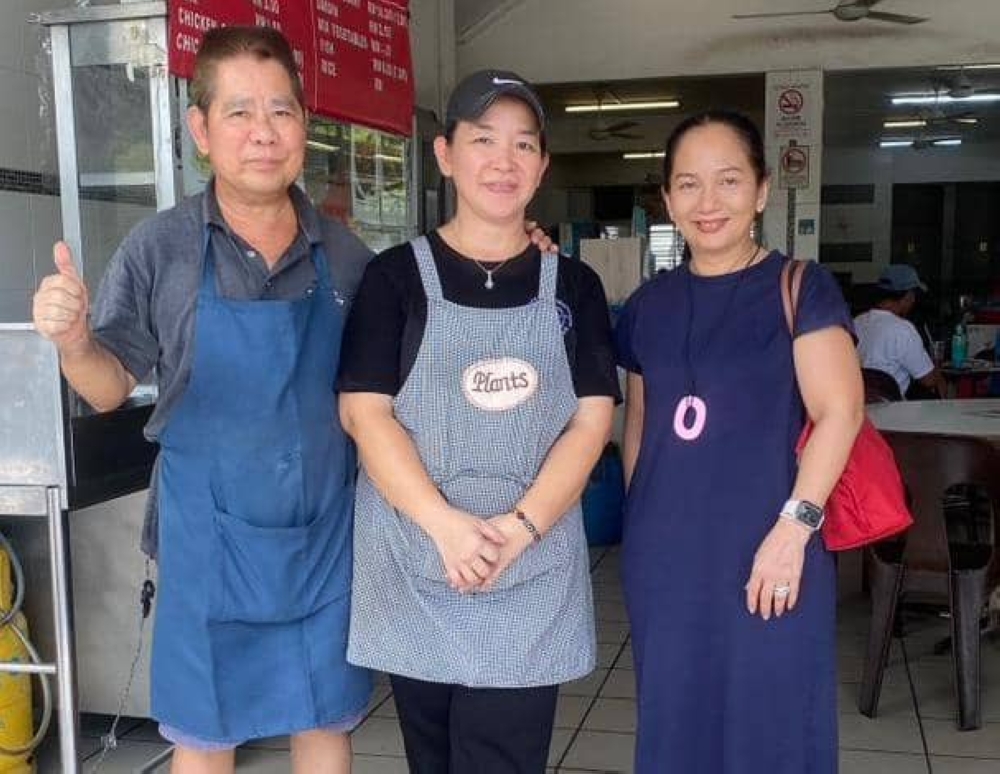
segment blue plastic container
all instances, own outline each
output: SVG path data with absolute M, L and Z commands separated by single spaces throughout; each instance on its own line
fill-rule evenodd
M 624 496 L 624 479 L 622 462 L 620 453 L 616 444 L 608 444 L 593 471 L 582 497 L 582 505 L 585 531 L 589 546 L 602 546 L 620 543 L 622 535 Z

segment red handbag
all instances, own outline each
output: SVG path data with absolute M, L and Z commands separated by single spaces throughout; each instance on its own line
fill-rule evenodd
M 828 498 L 821 535 L 828 550 L 839 551 L 855 548 L 899 534 L 912 526 L 913 519 L 907 504 L 904 486 L 891 448 L 866 416 L 839 480 Z M 794 322 L 802 276 L 807 263 L 797 260 L 788 260 L 781 271 L 781 292 L 785 315 L 790 333 L 794 336 Z M 796 445 L 796 456 L 800 455 L 812 431 L 813 423 L 808 418 Z

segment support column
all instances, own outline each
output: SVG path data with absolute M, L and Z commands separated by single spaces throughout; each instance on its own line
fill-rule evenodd
M 766 73 L 766 87 L 764 139 L 767 163 L 771 173 L 771 193 L 764 217 L 763 234 L 766 244 L 801 259 L 818 260 L 820 229 L 820 203 L 822 156 L 823 76 L 822 70 L 792 70 Z

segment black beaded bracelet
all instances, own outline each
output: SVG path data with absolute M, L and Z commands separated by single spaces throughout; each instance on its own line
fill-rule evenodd
M 514 508 L 514 516 L 522 523 L 530 534 L 534 542 L 540 542 L 542 538 L 540 531 L 528 516 L 519 508 Z

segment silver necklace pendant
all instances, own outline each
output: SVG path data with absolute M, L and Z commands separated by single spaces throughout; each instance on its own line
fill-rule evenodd
M 493 268 L 487 268 L 478 260 L 472 259 L 474 264 L 486 275 L 486 278 L 484 284 L 485 289 L 492 290 L 495 285 L 493 278 L 494 273 L 500 270 L 508 263 L 510 259 L 503 260 L 498 263 L 496 262 L 491 263 Z

